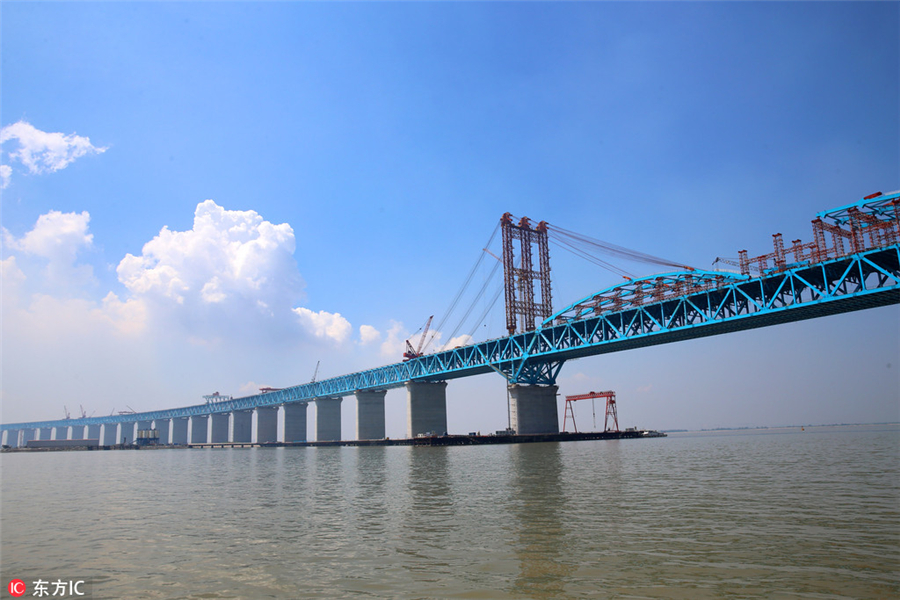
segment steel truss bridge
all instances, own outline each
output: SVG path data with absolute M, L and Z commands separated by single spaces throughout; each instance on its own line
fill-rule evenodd
M 554 314 L 529 331 L 426 355 L 412 360 L 251 396 L 160 411 L 95 417 L 0 425 L 0 430 L 108 424 L 189 417 L 314 401 L 318 398 L 347 396 L 359 391 L 398 388 L 411 381 L 439 381 L 493 372 L 502 375 L 510 384 L 552 385 L 566 360 L 734 332 L 900 303 L 900 192 L 874 195 L 850 205 L 818 214 L 813 223 L 815 241 L 803 245 L 798 239 L 786 251 L 778 233 L 774 237 L 774 252 L 750 259 L 742 250 L 738 272 L 683 270 L 629 281 L 593 294 Z M 752 264 L 758 273 L 749 273 Z

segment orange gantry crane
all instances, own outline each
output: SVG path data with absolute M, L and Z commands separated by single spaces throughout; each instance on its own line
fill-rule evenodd
M 566 432 L 567 420 L 571 418 L 573 425 L 574 432 L 578 433 L 574 415 L 573 402 L 580 400 L 601 398 L 606 400 L 606 410 L 604 424 L 604 432 L 614 431 L 618 433 L 619 427 L 617 418 L 616 399 L 615 391 L 608 391 L 596 392 L 592 391 L 586 394 L 566 396 L 566 401 L 563 432 Z

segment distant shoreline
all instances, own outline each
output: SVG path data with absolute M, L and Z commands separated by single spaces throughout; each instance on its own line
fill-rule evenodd
M 706 432 L 729 431 L 779 430 L 784 429 L 816 428 L 831 427 L 879 426 L 900 426 L 900 422 L 877 422 L 873 423 L 843 423 L 821 424 L 786 425 L 772 426 L 755 426 L 733 427 L 725 427 L 694 429 L 659 429 L 659 431 L 667 433 L 691 433 Z

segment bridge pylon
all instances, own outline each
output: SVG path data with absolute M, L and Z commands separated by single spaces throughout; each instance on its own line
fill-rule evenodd
M 538 325 L 538 318 L 542 321 L 552 315 L 552 300 L 549 257 L 548 224 L 542 221 L 533 229 L 528 218 L 524 217 L 515 225 L 511 213 L 505 213 L 501 218 L 503 251 L 504 287 L 508 333 L 512 335 L 519 331 L 534 331 Z M 534 268 L 533 245 L 537 246 L 538 262 L 537 269 Z M 515 264 L 515 242 L 518 242 L 519 256 L 519 266 Z

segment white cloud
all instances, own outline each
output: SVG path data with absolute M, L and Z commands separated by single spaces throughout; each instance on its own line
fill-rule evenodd
M 329 313 L 325 311 L 315 312 L 303 307 L 299 307 L 294 309 L 302 325 L 309 331 L 319 338 L 327 338 L 336 342 L 341 343 L 347 340 L 352 330 L 351 324 L 343 317 L 338 313 Z
M 12 170 L 10 166 L 4 164 L 0 166 L 0 189 L 5 189 L 9 185 L 11 178 Z
M 57 286 L 62 285 L 72 286 L 82 284 L 91 280 L 93 275 L 91 265 L 75 264 L 79 252 L 92 246 L 93 235 L 87 232 L 90 219 L 88 212 L 76 213 L 64 213 L 57 211 L 51 211 L 39 217 L 33 229 L 17 239 L 3 229 L 4 242 L 8 248 L 44 258 L 48 261 L 46 272 L 49 282 Z
M 13 286 L 25 281 L 26 277 L 17 265 L 15 256 L 10 256 L 0 262 L 0 279 L 2 279 L 4 288 L 9 289 L 9 286 Z
M 467 345 L 472 343 L 473 339 L 471 335 L 466 334 L 449 339 L 447 343 L 442 346 L 442 350 L 452 349 L 458 347 Z
M 211 200 L 206 200 L 197 206 L 192 230 L 177 232 L 164 227 L 154 239 L 144 245 L 140 257 L 128 253 L 117 268 L 119 279 L 133 294 L 180 303 L 219 304 L 226 301 L 253 300 L 250 304 L 259 309 L 292 304 L 301 297 L 303 285 L 292 256 L 295 246 L 293 229 L 287 223 L 276 225 L 264 220 L 256 211 L 228 211 Z
M 134 334 L 143 332 L 147 325 L 147 307 L 142 301 L 136 299 L 120 300 L 116 294 L 109 292 L 102 302 L 102 309 L 95 311 L 101 315 L 121 333 L 126 334 Z
M 78 158 L 90 154 L 98 154 L 106 151 L 108 147 L 94 147 L 88 138 L 73 134 L 67 135 L 58 132 L 54 133 L 45 132 L 37 129 L 27 122 L 21 121 L 0 129 L 0 145 L 12 141 L 18 142 L 17 149 L 8 153 L 9 159 L 18 161 L 27 168 L 31 174 L 40 174 L 58 171 L 66 167 Z M 7 164 L 0 171 L 3 188 L 8 185 L 12 170 Z
M 127 254 L 118 265 L 117 276 L 134 297 L 146 301 L 155 318 L 176 322 L 198 340 L 226 340 L 245 335 L 291 339 L 304 337 L 342 343 L 351 337 L 352 326 L 342 315 L 321 310 L 317 312 L 297 305 L 303 298 L 303 282 L 293 256 L 295 245 L 294 231 L 288 223 L 272 224 L 254 211 L 227 210 L 209 199 L 196 206 L 192 230 L 174 231 L 164 227 L 157 236 L 144 245 L 140 256 Z
M 387 337 L 380 347 L 380 352 L 381 356 L 392 359 L 393 362 L 400 361 L 405 350 L 405 342 L 409 334 L 401 322 L 391 320 L 391 325 L 387 332 Z
M 13 240 L 11 245 L 14 248 L 52 260 L 74 262 L 77 253 L 81 248 L 91 246 L 93 239 L 93 235 L 88 233 L 88 224 L 91 218 L 87 212 L 78 213 L 62 213 L 58 211 L 51 211 L 39 217 L 33 229 L 18 240 Z
M 374 343 L 381 339 L 381 334 L 375 327 L 368 325 L 361 325 L 359 329 L 360 335 L 360 343 L 364 345 Z

